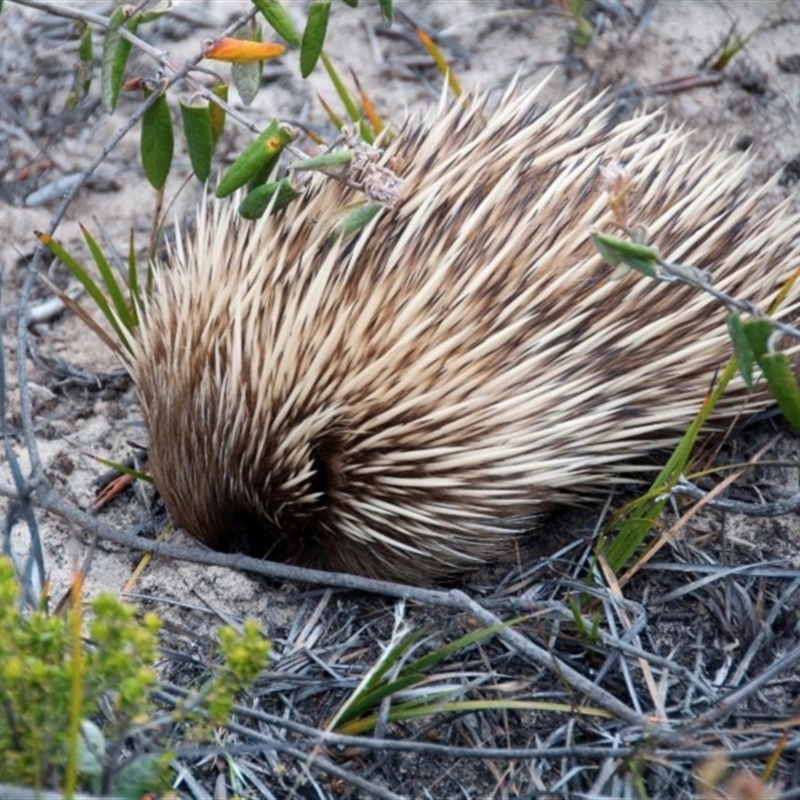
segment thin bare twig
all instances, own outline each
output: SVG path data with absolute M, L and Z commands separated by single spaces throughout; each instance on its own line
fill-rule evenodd
M 751 503 L 719 498 L 709 499 L 707 503 L 708 507 L 722 511 L 756 517 L 770 517 L 781 516 L 797 512 L 800 508 L 800 491 L 788 498 L 783 500 L 763 503 Z M 701 489 L 684 477 L 681 477 L 676 485 L 671 489 L 670 494 L 677 496 L 685 496 L 698 500 L 703 500 L 709 497 L 710 493 Z
M 190 71 L 200 68 L 199 64 L 204 58 L 203 52 L 181 66 L 174 61 L 168 52 L 154 47 L 122 25 L 117 30 L 122 38 L 128 41 L 138 49 L 152 57 L 162 69 L 173 73 L 173 77 L 166 82 L 168 87 L 181 80 L 185 80 L 192 88 L 206 100 L 219 106 L 232 118 L 255 133 L 261 132 L 258 126 L 240 111 L 212 92 L 203 84 L 193 78 Z M 94 24 L 106 29 L 110 26 L 109 18 L 79 9 L 72 8 L 62 3 L 54 3 L 47 0 L 10 0 L 15 3 L 51 14 Z M 239 17 L 218 36 L 221 38 L 230 35 L 247 23 L 258 13 L 255 8 Z
M 784 656 L 771 665 L 741 688 L 731 692 L 721 700 L 713 708 L 696 718 L 687 726 L 687 730 L 700 731 L 732 713 L 754 694 L 766 686 L 776 677 L 800 662 L 800 646 L 797 646 Z
M 281 580 L 327 585 L 345 589 L 350 589 L 417 601 L 422 603 L 453 608 L 461 608 L 460 604 L 454 602 L 449 592 L 426 589 L 356 576 L 303 568 L 258 559 L 242 555 L 222 553 L 198 546 L 189 548 L 171 544 L 161 543 L 123 532 L 105 522 L 82 511 L 49 490 L 38 494 L 34 504 L 40 509 L 54 514 L 103 540 L 136 550 L 172 558 L 245 571 Z M 17 498 L 16 488 L 0 483 L 0 496 Z M 529 608 L 529 602 L 508 602 L 508 608 Z
M 507 628 L 499 631 L 498 636 L 512 644 L 519 653 L 550 669 L 563 676 L 567 682 L 574 690 L 583 694 L 624 721 L 643 729 L 656 729 L 654 725 L 646 718 L 591 681 L 582 674 L 531 641 L 513 629 Z M 495 625 L 501 622 L 499 618 L 485 609 L 476 601 L 460 590 L 451 590 L 450 595 L 483 624 L 487 626 Z
M 569 757 L 584 759 L 629 758 L 637 753 L 649 752 L 637 747 L 576 745 L 560 747 L 537 747 L 479 748 L 444 745 L 428 741 L 417 741 L 407 738 L 388 739 L 332 733 L 280 716 L 239 704 L 234 704 L 231 711 L 238 716 L 280 729 L 286 729 L 308 740 L 310 744 L 322 744 L 332 747 L 354 747 L 377 750 L 424 753 L 452 758 L 487 759 L 553 759 Z M 694 761 L 706 760 L 718 748 L 703 731 L 703 746 L 698 746 L 692 737 L 685 736 L 679 737 L 669 734 L 667 739 L 675 742 L 675 747 L 665 747 L 657 732 L 652 736 L 650 754 L 655 758 L 669 758 Z M 777 730 L 773 742 L 761 742 L 757 745 L 729 752 L 730 759 L 762 758 L 773 753 L 779 737 Z M 159 693 L 159 697 L 168 702 L 174 702 L 176 697 L 185 697 L 189 691 L 173 684 L 162 684 L 166 694 Z M 800 752 L 800 735 L 787 739 L 785 752 Z M 252 752 L 254 748 L 244 745 L 240 752 Z M 786 724 L 796 726 L 800 720 L 795 718 Z M 198 749 L 197 754 L 209 751 Z
M 752 302 L 739 300 L 714 286 L 709 273 L 697 267 L 669 262 L 656 258 L 659 269 L 659 279 L 669 282 L 677 281 L 705 292 L 716 299 L 729 310 L 733 309 L 744 312 L 755 318 L 767 320 L 778 330 L 796 340 L 800 340 L 800 328 L 782 322 L 763 311 Z

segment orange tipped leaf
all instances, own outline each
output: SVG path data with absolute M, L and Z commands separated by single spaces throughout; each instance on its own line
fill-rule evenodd
M 286 49 L 283 45 L 272 43 L 223 37 L 210 42 L 204 49 L 204 57 L 219 61 L 238 63 L 245 63 L 264 60 L 277 57 L 285 53 Z

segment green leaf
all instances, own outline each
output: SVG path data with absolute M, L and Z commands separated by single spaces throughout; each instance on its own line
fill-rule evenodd
M 155 189 L 160 189 L 164 186 L 171 167 L 174 150 L 174 136 L 171 116 L 166 96 L 162 94 L 147 110 L 142 119 L 142 131 L 140 143 L 141 157 L 144 173 L 147 179 Z
M 180 106 L 183 129 L 192 168 L 198 179 L 203 182 L 207 181 L 210 175 L 214 142 L 212 128 L 211 110 L 208 104 L 198 105 L 192 105 L 181 102 Z
M 81 31 L 81 40 L 78 46 L 78 57 L 82 61 L 92 61 L 92 29 L 84 21 L 80 23 Z
M 746 336 L 755 358 L 758 360 L 763 356 L 769 352 L 769 340 L 774 330 L 774 324 L 766 319 L 755 319 L 742 323 L 742 329 Z
M 732 311 L 727 318 L 727 323 L 739 369 L 748 389 L 752 386 L 753 375 L 754 353 L 746 332 L 745 326 L 738 312 Z
M 345 238 L 359 231 L 367 225 L 385 207 L 379 203 L 370 203 L 359 207 L 347 215 L 338 227 L 336 233 L 341 237 Z
M 105 37 L 101 61 L 101 93 L 103 104 L 107 111 L 113 112 L 117 104 L 123 80 L 125 68 L 133 45 L 121 36 L 120 29 L 123 25 L 130 32 L 135 33 L 141 20 L 141 14 L 135 14 L 129 18 L 124 7 L 118 6 L 111 15 Z
M 800 430 L 800 389 L 789 360 L 785 353 L 770 353 L 770 339 L 774 332 L 774 324 L 768 319 L 754 319 L 740 324 L 757 362 L 783 415 L 796 430 Z
M 292 46 L 296 47 L 301 44 L 301 37 L 295 26 L 291 17 L 279 1 L 280 0 L 252 0 L 252 2 L 277 34 Z
M 121 800 L 140 800 L 144 797 L 152 797 L 162 793 L 164 765 L 157 754 L 146 754 L 129 761 L 114 777 L 112 788 L 113 795 Z
M 231 79 L 239 94 L 241 100 L 244 106 L 250 106 L 257 95 L 260 87 L 263 71 L 263 62 L 259 61 L 249 61 L 251 62 L 235 63 L 231 63 Z
M 225 109 L 215 103 L 210 103 L 210 115 L 213 145 L 216 145 L 223 131 L 226 117 Z M 211 89 L 211 92 L 227 104 L 229 84 L 223 83 L 214 85 Z
M 103 104 L 106 110 L 111 112 L 115 110 L 121 85 L 125 62 L 119 63 L 118 47 L 123 41 L 119 32 L 119 28 L 125 20 L 125 13 L 121 7 L 117 7 L 110 16 L 108 25 L 105 34 L 101 63 L 101 93 Z
M 92 65 L 94 62 L 94 47 L 92 43 L 92 25 L 84 25 L 80 43 L 78 46 L 78 57 L 81 61 L 82 67 L 84 71 L 83 88 L 83 96 L 86 97 L 92 84 Z
M 300 194 L 293 186 L 289 178 L 285 178 L 279 181 L 262 184 L 251 191 L 240 204 L 238 211 L 243 218 L 251 220 L 258 219 L 270 208 L 270 212 L 276 212 L 284 208 L 293 200 L 297 198 Z
M 255 98 L 261 85 L 263 70 L 263 61 L 249 61 L 245 62 L 233 62 L 231 66 L 231 79 L 239 94 L 242 103 L 246 106 L 250 106 Z M 244 28 L 234 34 L 234 38 L 247 41 L 262 42 L 260 25 L 256 31 L 251 32 Z
M 383 19 L 386 25 L 387 26 L 391 26 L 393 22 L 393 0 L 379 0 L 379 5 Z
M 174 5 L 172 0 L 158 0 L 142 12 L 141 19 L 142 22 L 147 23 L 155 20 L 159 18 L 170 11 Z
M 80 734 L 78 738 L 78 765 L 80 773 L 91 776 L 100 776 L 103 772 L 102 760 L 106 755 L 107 749 L 104 735 L 98 726 L 90 720 L 80 720 Z
M 567 9 L 572 17 L 575 27 L 570 33 L 570 38 L 575 46 L 581 48 L 586 48 L 590 43 L 594 34 L 594 29 L 592 25 L 584 15 L 585 11 L 585 4 L 584 0 L 568 0 L 567 5 Z
M 313 70 L 321 54 L 329 20 L 331 5 L 331 0 L 312 0 L 308 13 L 306 25 L 302 37 L 300 57 L 301 76 L 306 79 Z
M 292 139 L 294 134 L 291 129 L 280 124 L 278 120 L 273 120 L 264 132 L 253 141 L 234 162 L 221 179 L 216 190 L 216 197 L 221 198 L 226 197 L 245 184 L 252 178 L 266 169 L 270 169 L 276 164 L 282 150 Z
M 592 232 L 590 235 L 593 243 L 600 254 L 613 268 L 623 264 L 650 278 L 659 278 L 657 269 L 658 261 L 657 253 L 654 249 L 644 245 L 638 244 L 609 235 Z
M 343 0 L 343 1 L 348 7 L 353 8 L 357 8 L 358 4 L 358 0 Z
M 90 26 L 83 22 L 76 22 L 76 29 L 80 36 L 78 48 L 78 61 L 75 66 L 75 72 L 74 87 L 66 99 L 65 104 L 70 108 L 74 108 L 82 99 L 86 97 L 91 87 L 94 65 L 92 32 Z
M 298 171 L 309 170 L 334 169 L 348 164 L 352 160 L 353 152 L 346 150 L 338 150 L 340 151 L 329 152 L 297 161 L 289 165 L 287 169 Z
M 795 430 L 800 431 L 800 389 L 789 359 L 785 353 L 776 353 L 766 354 L 758 360 L 765 378 L 782 413 Z

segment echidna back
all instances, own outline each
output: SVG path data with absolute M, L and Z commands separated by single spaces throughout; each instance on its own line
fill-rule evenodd
M 627 174 L 630 227 L 641 225 L 663 258 L 710 270 L 718 288 L 766 309 L 797 266 L 799 219 L 781 205 L 764 209 L 767 190 L 748 187 L 746 157 L 727 157 L 718 146 L 687 155 L 686 134 L 665 128 L 651 115 L 612 128 L 599 104 L 573 96 L 547 110 L 538 110 L 533 92 L 508 94 L 490 116 L 481 100 L 440 113 L 430 124 L 407 125 L 382 157 L 403 180 L 399 200 L 354 237 L 343 241 L 331 235 L 362 194 L 334 180 L 318 178 L 290 209 L 252 224 L 238 218 L 232 205 L 219 201 L 200 211 L 197 230 L 158 274 L 131 366 L 148 425 L 152 475 L 178 524 L 212 546 L 289 559 L 301 564 L 417 583 L 458 575 L 464 569 L 509 557 L 517 534 L 536 530 L 538 517 L 557 503 L 575 503 L 605 492 L 612 481 L 630 474 L 645 453 L 673 445 L 693 417 L 715 373 L 731 354 L 722 307 L 706 295 L 681 285 L 658 283 L 633 275 L 614 281 L 588 238 L 592 229 L 615 233 L 601 171 L 614 164 Z M 740 383 L 719 410 L 724 416 L 742 408 L 743 388 Z M 777 317 L 796 315 L 799 294 L 791 290 Z M 765 394 L 750 397 L 749 409 L 769 402 Z

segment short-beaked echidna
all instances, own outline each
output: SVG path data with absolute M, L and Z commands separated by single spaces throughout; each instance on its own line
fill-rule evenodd
M 748 157 L 725 155 L 718 145 L 688 155 L 684 135 L 645 115 L 613 127 L 598 103 L 573 96 L 545 110 L 537 108 L 536 93 L 510 90 L 490 115 L 481 99 L 439 111 L 430 123 L 408 123 L 382 156 L 403 181 L 397 202 L 349 240 L 331 235 L 347 210 L 365 197 L 350 186 L 318 176 L 289 209 L 251 224 L 227 201 L 200 210 L 196 231 L 177 245 L 168 268 L 159 268 L 131 364 L 148 429 L 150 466 L 159 491 L 176 523 L 212 547 L 417 584 L 446 578 L 482 563 L 512 557 L 516 534 L 536 530 L 538 518 L 554 505 L 590 498 L 635 468 L 644 454 L 674 444 L 696 413 L 715 372 L 731 353 L 723 308 L 704 293 L 631 275 L 615 281 L 589 239 L 592 229 L 615 233 L 602 177 L 604 165 L 619 165 L 629 177 L 629 213 L 664 259 L 710 270 L 717 288 L 765 307 L 798 263 L 800 220 L 782 205 L 762 208 L 767 188 L 747 188 Z M 719 410 L 729 414 L 741 408 L 742 386 Z M 799 301 L 793 293 L 778 316 L 794 315 Z M 748 407 L 769 402 L 759 394 Z

